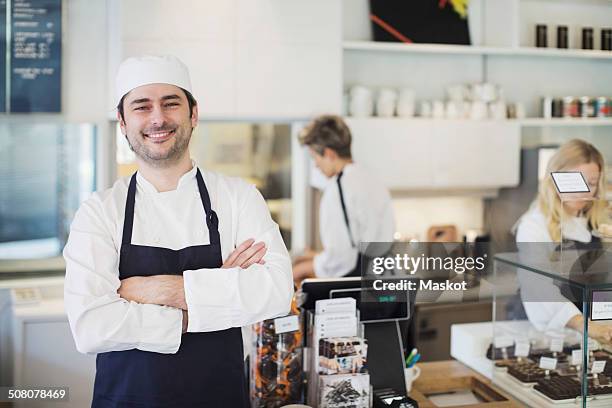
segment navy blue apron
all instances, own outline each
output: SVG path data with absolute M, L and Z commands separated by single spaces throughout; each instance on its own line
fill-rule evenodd
M 346 207 L 341 182 L 341 178 L 343 174 L 343 170 L 338 174 L 337 181 L 336 179 L 339 192 L 340 201 L 343 213 L 344 220 L 352 247 L 355 248 L 356 244 L 354 243 L 352 235 L 350 226 L 349 219 Z M 361 277 L 362 275 L 361 268 L 362 270 L 362 263 L 363 253 L 358 252 L 357 260 L 356 264 L 353 269 L 343 276 L 350 277 Z
M 243 408 L 248 406 L 248 392 L 244 369 L 242 334 L 239 327 L 214 332 L 184 333 L 181 338 L 180 348 L 176 354 L 164 354 L 133 349 L 98 354 L 96 362 L 96 374 L 92 407 L 98 408 L 115 407 L 162 407 L 166 408 L 173 407 L 238 407 Z M 209 231 L 210 245 L 191 246 L 178 250 L 131 244 L 136 190 L 136 173 L 130 180 L 126 204 L 119 268 L 119 279 L 125 279 L 133 276 L 182 275 L 183 271 L 207 268 L 218 268 L 223 266 L 217 215 L 211 208 L 210 198 L 199 168 L 196 177 Z
M 591 266 L 603 253 L 603 244 L 601 238 L 591 235 L 591 241 L 587 243 L 575 240 L 566 240 L 565 244 L 570 246 L 573 249 L 586 251 L 580 256 L 570 270 L 570 277 L 583 278 L 585 274 L 588 274 Z M 574 286 L 563 285 L 561 282 L 555 282 L 561 286 L 561 294 L 570 299 L 579 310 L 583 312 L 583 295 L 582 291 Z M 557 250 L 561 250 L 559 245 Z M 592 230 L 589 224 L 589 230 Z

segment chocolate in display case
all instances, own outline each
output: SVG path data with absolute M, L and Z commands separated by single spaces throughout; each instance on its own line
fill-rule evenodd
M 493 275 L 489 278 L 494 287 L 493 310 L 493 339 L 485 356 L 493 362 L 492 382 L 529 407 L 612 407 L 612 344 L 606 340 L 606 331 L 612 324 L 612 206 L 611 200 L 593 199 L 576 190 L 575 194 L 560 194 L 565 208 L 575 208 L 585 216 L 571 217 L 563 214 L 559 223 L 560 242 L 539 242 L 517 243 L 517 252 L 495 254 Z
M 298 309 L 294 298 L 291 307 L 291 314 L 281 318 L 265 320 L 252 326 L 251 376 L 251 400 L 253 408 L 273 408 L 303 402 L 303 367 L 302 363 L 303 349 L 303 332 Z

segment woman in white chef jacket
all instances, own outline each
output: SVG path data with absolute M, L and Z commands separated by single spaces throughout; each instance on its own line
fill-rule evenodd
M 351 151 L 351 132 L 340 116 L 324 115 L 314 119 L 304 130 L 300 137 L 300 144 L 307 146 L 317 168 L 329 179 L 323 191 L 320 203 L 319 219 L 320 235 L 323 251 L 317 254 L 308 253 L 296 260 L 293 267 L 294 280 L 298 283 L 305 278 L 326 277 L 361 276 L 359 248 L 361 242 L 392 242 L 395 225 L 390 193 L 370 172 L 353 162 Z
M 528 211 L 519 219 L 516 234 L 516 243 L 558 243 L 569 240 L 579 243 L 589 243 L 596 239 L 591 232 L 596 229 L 601 207 L 589 201 L 576 200 L 562 203 L 557 193 L 550 172 L 564 171 L 581 172 L 589 186 L 591 198 L 605 193 L 605 166 L 602 154 L 592 145 L 582 140 L 574 139 L 562 145 L 549 161 L 546 172 L 547 176 L 540 182 L 538 195 Z M 561 294 L 559 287 L 554 286 L 554 294 L 547 293 L 546 302 L 524 301 L 525 310 L 530 322 L 539 330 L 548 331 L 562 330 L 566 326 L 582 333 L 584 321 L 581 310 Z M 601 342 L 612 343 L 612 327 L 589 322 L 589 336 Z M 530 290 L 527 286 L 520 290 Z M 552 288 L 549 282 L 547 288 Z M 537 280 L 537 277 L 529 277 Z

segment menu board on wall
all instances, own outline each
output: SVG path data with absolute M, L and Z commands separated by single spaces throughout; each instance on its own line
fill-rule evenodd
M 10 90 L 10 112 L 61 112 L 61 0 L 11 0 L 11 19 Z
M 6 31 L 6 11 L 7 5 L 6 0 L 0 0 L 0 112 L 6 112 Z

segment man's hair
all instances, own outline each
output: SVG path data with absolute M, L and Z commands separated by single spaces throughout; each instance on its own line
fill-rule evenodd
M 306 126 L 300 135 L 299 140 L 301 144 L 311 147 L 316 152 L 322 155 L 325 148 L 329 148 L 336 152 L 340 158 L 351 158 L 351 143 L 352 139 L 350 130 L 341 117 L 334 115 L 323 115 L 316 118 Z
M 184 89 L 179 87 L 185 94 L 186 98 L 188 102 L 189 113 L 189 117 L 191 117 L 193 113 L 193 107 L 197 105 L 197 102 L 193 96 L 190 92 Z M 122 96 L 117 106 L 117 110 L 119 113 L 120 117 L 124 122 L 124 100 L 126 95 Z

